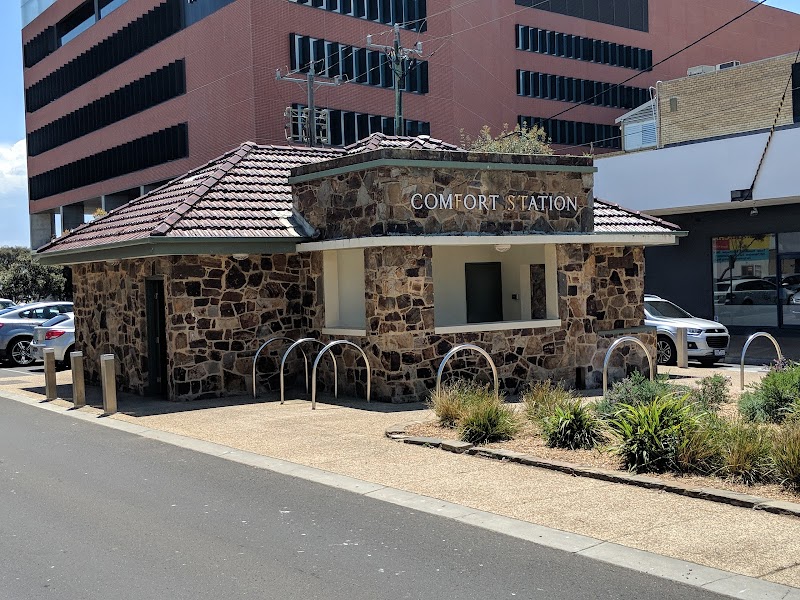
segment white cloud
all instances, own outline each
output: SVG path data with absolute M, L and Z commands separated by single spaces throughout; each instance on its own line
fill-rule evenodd
M 25 139 L 13 144 L 6 144 L 0 143 L 0 245 L 27 245 L 29 241 L 28 204 L 27 199 L 27 183 L 26 152 Z

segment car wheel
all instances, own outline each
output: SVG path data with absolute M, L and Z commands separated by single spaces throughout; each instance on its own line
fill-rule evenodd
M 31 343 L 31 339 L 17 338 L 11 342 L 7 350 L 7 354 L 11 363 L 16 366 L 27 366 L 33 363 L 35 359 L 34 358 L 30 347 Z
M 672 365 L 676 364 L 676 347 L 670 338 L 665 336 L 658 336 L 656 350 L 657 348 L 657 363 L 660 365 Z
M 749 306 L 754 304 L 752 299 L 748 299 L 750 298 L 743 300 L 742 305 L 746 305 Z

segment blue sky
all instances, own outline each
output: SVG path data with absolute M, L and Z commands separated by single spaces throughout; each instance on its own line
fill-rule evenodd
M 29 245 L 28 220 L 27 212 L 24 137 L 25 133 L 20 32 L 21 28 L 20 0 L 0 0 L 0 81 L 4 82 L 0 90 L 0 164 L 0 245 Z M 800 13 L 800 0 L 769 0 L 767 4 Z

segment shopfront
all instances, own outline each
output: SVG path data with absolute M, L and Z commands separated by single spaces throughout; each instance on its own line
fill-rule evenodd
M 790 329 L 800 327 L 800 257 L 800 206 L 794 205 L 760 205 L 755 213 L 752 208 L 671 215 L 664 217 L 691 232 L 678 246 L 653 248 L 646 251 L 650 276 L 647 281 L 647 291 L 674 301 L 696 316 L 714 319 L 725 325 L 742 331 L 777 328 Z
M 605 350 L 620 335 L 635 335 L 653 350 L 655 333 L 643 326 L 644 246 L 674 244 L 681 234 L 675 226 L 592 199 L 593 166 L 590 158 L 466 153 L 434 141 L 405 138 L 365 151 L 319 153 L 309 160 L 302 149 L 291 149 L 291 171 L 286 149 L 251 145 L 206 167 L 206 177 L 194 172 L 53 243 L 41 252 L 43 261 L 74 265 L 77 332 L 90 357 L 107 350 L 121 354 L 121 387 L 142 393 L 153 365 L 149 363 L 144 282 L 154 278 L 164 281 L 168 397 L 182 399 L 243 393 L 253 388 L 251 369 L 254 350 L 269 336 L 351 341 L 366 352 L 376 399 L 398 402 L 424 399 L 434 385 L 436 371 L 444 355 L 458 343 L 475 343 L 487 351 L 497 365 L 502 389 L 514 393 L 533 380 L 552 379 L 576 387 L 600 387 Z M 346 391 L 362 395 L 366 378 L 364 363 L 344 352 L 339 377 Z M 648 364 L 641 352 L 625 350 L 612 362 L 612 375 L 618 377 Z M 147 254 L 129 239 L 114 241 L 113 224 L 120 229 L 127 220 L 139 223 Z M 279 353 L 268 356 L 257 385 L 275 387 Z M 473 377 L 486 367 L 475 358 L 453 360 L 454 371 Z M 320 364 L 320 383 L 330 388 L 333 378 L 331 363 Z M 223 236 L 216 218 L 230 221 Z M 302 370 L 296 362 L 289 366 L 295 375 Z

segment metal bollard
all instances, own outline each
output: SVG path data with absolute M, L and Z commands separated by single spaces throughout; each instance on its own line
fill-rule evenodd
M 683 327 L 678 327 L 676 331 L 676 350 L 677 354 L 676 359 L 676 365 L 681 368 L 688 368 L 688 342 L 687 338 L 688 334 L 688 329 Z
M 43 352 L 44 356 L 45 386 L 47 401 L 55 400 L 57 397 L 57 391 L 56 374 L 54 349 L 50 348 L 45 348 Z
M 101 375 L 103 398 L 103 404 L 104 414 L 109 415 L 115 414 L 117 410 L 116 383 L 115 376 L 115 356 L 112 354 L 105 354 L 100 356 L 101 368 Z
M 85 387 L 84 372 L 83 353 L 79 351 L 70 353 L 72 377 L 73 403 L 75 408 L 79 408 L 85 406 L 86 402 L 85 397 Z

